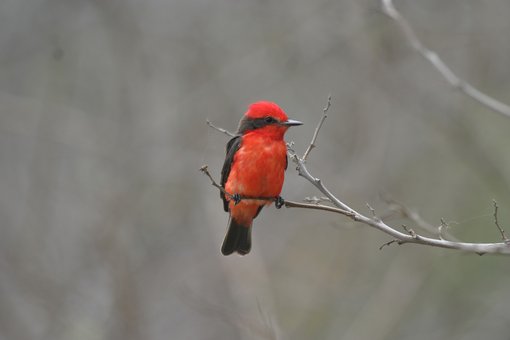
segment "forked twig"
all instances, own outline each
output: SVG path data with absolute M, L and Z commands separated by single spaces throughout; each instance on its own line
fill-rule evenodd
M 505 243 L 510 244 L 510 239 L 508 239 L 504 230 L 500 225 L 499 223 L 498 216 L 498 211 L 499 207 L 496 200 L 494 199 L 493 198 L 493 202 L 494 212 L 493 214 L 494 218 L 494 222 L 500 233 L 502 238 Z

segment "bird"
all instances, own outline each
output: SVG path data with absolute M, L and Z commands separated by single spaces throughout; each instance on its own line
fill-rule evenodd
M 222 254 L 226 256 L 235 252 L 241 255 L 247 255 L 251 249 L 251 232 L 253 221 L 258 215 L 264 206 L 269 205 L 274 201 L 277 208 L 283 206 L 283 200 L 280 196 L 284 180 L 284 173 L 288 166 L 287 147 L 284 136 L 288 128 L 304 124 L 299 121 L 289 119 L 287 115 L 277 104 L 267 101 L 259 101 L 251 104 L 239 123 L 237 134 L 226 144 L 226 155 L 221 174 L 221 185 L 224 189 L 220 194 L 225 212 L 229 213 L 228 229 L 221 250 Z M 264 199 L 250 199 L 250 197 L 257 198 L 266 198 Z

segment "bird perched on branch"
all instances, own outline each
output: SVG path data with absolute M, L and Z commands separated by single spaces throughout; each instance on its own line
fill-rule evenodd
M 224 210 L 230 214 L 228 230 L 221 249 L 223 255 L 229 255 L 235 252 L 244 255 L 250 252 L 251 246 L 251 229 L 253 221 L 264 206 L 275 202 L 277 207 L 281 207 L 283 203 L 280 195 L 284 180 L 284 173 L 287 167 L 287 148 L 284 139 L 285 132 L 292 126 L 303 125 L 298 121 L 289 119 L 284 111 L 276 103 L 262 101 L 251 104 L 245 114 L 240 121 L 237 133 L 227 144 L 226 151 L 226 157 L 221 174 L 221 186 L 227 191 L 219 193 L 224 205 Z

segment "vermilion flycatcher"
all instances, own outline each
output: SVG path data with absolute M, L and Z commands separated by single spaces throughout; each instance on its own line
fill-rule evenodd
M 287 149 L 283 136 L 290 126 L 302 125 L 300 121 L 290 120 L 282 109 L 274 103 L 261 101 L 251 104 L 239 124 L 237 135 L 227 143 L 226 156 L 221 175 L 221 184 L 227 193 L 232 194 L 233 198 L 220 192 L 224 205 L 224 210 L 230 213 L 228 230 L 221 250 L 224 256 L 236 252 L 242 255 L 249 253 L 251 246 L 251 228 L 254 219 L 265 205 L 270 205 L 274 200 L 281 205 L 282 200 L 280 195 L 284 180 L 284 173 L 287 167 Z M 275 199 L 258 200 L 245 199 L 252 197 L 271 197 Z

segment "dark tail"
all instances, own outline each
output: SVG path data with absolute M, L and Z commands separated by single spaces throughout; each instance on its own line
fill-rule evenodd
M 245 255 L 249 253 L 251 249 L 251 225 L 247 226 L 238 223 L 231 217 L 229 224 L 228 230 L 221 249 L 222 254 L 226 256 L 236 252 L 241 255 Z

